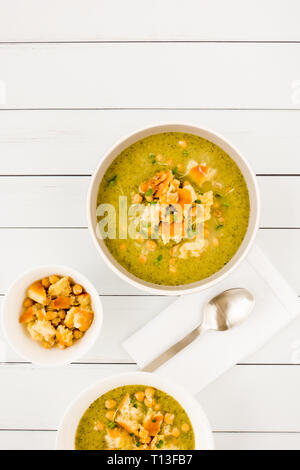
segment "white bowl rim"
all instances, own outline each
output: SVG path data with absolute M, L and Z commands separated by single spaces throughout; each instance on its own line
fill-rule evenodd
M 108 391 L 121 386 L 128 385 L 144 385 L 152 386 L 165 392 L 177 400 L 184 409 L 188 415 L 193 427 L 195 438 L 195 449 L 202 448 L 202 444 L 205 450 L 214 450 L 214 441 L 211 427 L 206 415 L 198 401 L 185 389 L 181 386 L 173 383 L 157 374 L 139 371 L 130 372 L 112 375 L 91 385 L 85 389 L 70 403 L 61 420 L 57 432 L 55 448 L 58 450 L 74 450 L 75 435 L 80 419 L 91 403 Z
M 170 121 L 146 126 L 132 132 L 121 138 L 107 150 L 95 169 L 89 186 L 87 198 L 87 211 L 88 229 L 97 250 L 111 270 L 118 275 L 121 279 L 135 287 L 142 290 L 153 294 L 176 295 L 183 295 L 198 292 L 209 288 L 222 281 L 237 268 L 246 257 L 250 250 L 255 240 L 259 226 L 261 209 L 260 195 L 256 176 L 253 171 L 247 160 L 237 148 L 229 140 L 219 133 L 207 128 L 194 123 L 180 122 L 174 122 Z M 238 157 L 248 173 L 249 178 L 252 186 L 252 194 L 254 206 L 252 211 L 250 207 L 250 215 L 247 231 L 243 240 L 237 251 L 225 266 L 209 277 L 194 283 L 177 286 L 170 286 L 154 284 L 143 280 L 133 275 L 119 264 L 113 257 L 105 247 L 104 244 L 100 245 L 93 227 L 93 219 L 95 211 L 92 207 L 92 193 L 100 170 L 104 167 L 104 174 L 108 167 L 118 155 L 118 154 L 107 164 L 110 156 L 117 148 L 124 145 L 123 150 L 132 144 L 126 144 L 128 140 L 136 138 L 135 142 L 144 138 L 150 135 L 166 132 L 184 132 L 193 134 L 193 130 L 199 133 L 203 132 L 210 136 L 202 137 L 214 143 L 214 139 L 223 142 L 215 144 L 223 149 L 222 144 L 228 147 Z M 244 172 L 228 150 L 225 150 L 238 166 L 246 181 L 251 202 L 249 183 Z M 171 131 L 171 127 L 176 129 Z M 140 135 L 146 132 L 146 135 Z
M 5 295 L 1 311 L 1 327 L 7 342 L 14 352 L 24 359 L 29 361 L 36 365 L 46 367 L 54 367 L 63 366 L 75 361 L 85 354 L 94 345 L 98 338 L 103 324 L 103 308 L 101 299 L 96 289 L 92 283 L 87 277 L 77 270 L 69 266 L 58 264 L 37 265 L 25 271 L 16 278 L 10 285 Z M 54 273 L 57 274 L 64 273 L 74 279 L 81 279 L 83 286 L 91 296 L 92 300 L 94 313 L 97 314 L 97 323 L 94 318 L 90 329 L 93 334 L 92 338 L 85 342 L 80 344 L 79 352 L 72 347 L 60 351 L 62 354 L 60 360 L 50 361 L 44 361 L 31 355 L 26 354 L 19 345 L 12 338 L 7 323 L 8 310 L 7 309 L 7 304 L 14 291 L 15 287 L 27 277 L 41 272 L 49 272 L 49 274 L 43 274 L 40 278 Z M 30 338 L 28 338 L 33 344 L 38 346 L 43 351 L 42 347 Z M 64 351 L 68 351 L 68 358 L 64 357 Z M 24 327 L 18 323 L 16 326 L 22 328 Z M 24 299 L 20 299 L 20 307 Z

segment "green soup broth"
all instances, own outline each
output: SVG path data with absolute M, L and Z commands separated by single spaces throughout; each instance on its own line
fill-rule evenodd
M 159 410 L 155 412 L 154 407 L 150 411 L 143 401 L 136 400 L 135 395 L 138 392 L 143 392 L 148 388 L 144 385 L 126 385 L 109 391 L 94 401 L 85 412 L 80 421 L 76 432 L 75 445 L 75 450 L 110 450 L 111 448 L 108 444 L 107 435 L 112 429 L 114 433 L 122 432 L 126 436 L 120 441 L 116 441 L 116 445 L 120 446 L 117 450 L 128 450 L 132 449 L 139 450 L 142 446 L 140 438 L 132 433 L 126 431 L 116 422 L 107 418 L 107 413 L 106 400 L 114 400 L 115 404 L 113 412 L 118 409 L 126 393 L 129 393 L 131 404 L 139 414 L 137 419 L 142 427 L 145 417 L 152 413 L 155 417 L 157 413 L 163 416 L 167 413 L 175 416 L 170 426 L 165 424 L 163 419 L 160 427 L 159 436 L 154 446 L 154 450 L 163 449 L 172 449 L 191 450 L 195 448 L 195 443 L 194 432 L 188 415 L 178 402 L 173 397 L 158 389 L 153 389 L 155 392 L 154 396 L 155 404 L 159 406 Z M 171 434 L 174 429 L 179 430 L 179 435 L 175 437 Z M 188 431 L 182 431 L 182 425 L 188 425 Z M 97 429 L 97 423 L 101 423 L 101 430 Z
M 250 204 L 247 186 L 244 178 L 236 163 L 221 148 L 209 141 L 192 134 L 169 132 L 149 136 L 135 143 L 123 151 L 108 168 L 100 184 L 97 203 L 109 203 L 115 206 L 117 217 L 117 239 L 105 239 L 106 245 L 112 255 L 124 268 L 137 277 L 151 283 L 162 285 L 184 285 L 205 279 L 217 272 L 230 261 L 243 241 L 248 225 Z M 125 241 L 118 238 L 119 196 L 127 196 L 130 203 L 133 194 L 139 194 L 140 184 L 163 170 L 171 170 L 181 184 L 191 183 L 199 196 L 208 191 L 212 191 L 214 204 L 211 208 L 211 218 L 206 221 L 207 233 L 207 246 L 198 257 L 188 256 L 185 260 L 177 256 L 174 268 L 170 268 L 173 256 L 171 249 L 174 245 L 172 241 L 166 245 L 158 241 L 156 250 L 147 252 L 146 262 L 140 262 L 143 245 L 129 238 Z M 206 165 L 215 172 L 214 177 L 199 184 L 190 181 L 189 175 L 185 175 L 190 160 L 200 165 Z

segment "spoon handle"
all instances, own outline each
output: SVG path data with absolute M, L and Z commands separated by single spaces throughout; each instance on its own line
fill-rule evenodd
M 152 372 L 174 356 L 190 344 L 197 338 L 201 335 L 201 327 L 198 327 L 193 330 L 186 336 L 181 340 L 176 343 L 147 365 L 141 370 L 148 372 Z

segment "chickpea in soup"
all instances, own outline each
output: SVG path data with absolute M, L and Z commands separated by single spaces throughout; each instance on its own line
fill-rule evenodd
M 244 177 L 236 164 L 221 148 L 209 141 L 195 135 L 175 132 L 169 132 L 149 136 L 133 144 L 116 157 L 107 170 L 100 184 L 97 205 L 105 203 L 112 204 L 116 210 L 116 238 L 105 238 L 105 243 L 112 256 L 129 272 L 139 278 L 154 284 L 165 285 L 183 285 L 202 280 L 214 274 L 230 261 L 243 241 L 248 225 L 250 204 L 247 186 Z M 135 237 L 119 237 L 121 228 L 119 221 L 119 196 L 127 196 L 128 204 L 139 209 L 133 217 L 128 211 L 128 223 L 135 221 L 138 230 Z
M 142 385 L 126 385 L 112 390 L 101 396 L 91 404 L 82 417 L 77 428 L 75 440 L 75 450 L 191 450 L 195 448 L 195 442 L 193 429 L 187 413 L 175 399 L 161 390 Z

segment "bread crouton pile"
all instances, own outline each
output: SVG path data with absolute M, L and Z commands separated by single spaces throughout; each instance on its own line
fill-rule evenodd
M 127 450 L 154 450 L 158 449 L 165 450 L 170 449 L 175 450 L 180 448 L 178 439 L 181 434 L 185 434 L 192 431 L 190 425 L 185 422 L 182 423 L 180 429 L 174 425 L 175 415 L 171 413 L 161 413 L 159 404 L 155 398 L 155 389 L 151 387 L 146 387 L 144 391 L 137 391 L 132 397 L 129 393 L 125 393 L 119 405 L 112 399 L 105 400 L 105 406 L 107 410 L 106 418 L 110 420 L 107 425 L 99 421 L 95 422 L 94 431 L 101 431 L 105 433 L 104 438 L 109 450 L 114 450 L 118 449 Z
M 27 291 L 27 296 L 23 303 L 23 310 L 19 319 L 20 323 L 24 324 L 33 340 L 40 342 L 44 348 L 51 348 L 55 346 L 61 349 L 69 347 L 76 341 L 80 339 L 89 328 L 93 320 L 94 314 L 92 308 L 90 295 L 84 289 L 81 285 L 77 284 L 70 278 L 57 275 L 53 275 L 37 281 L 30 285 Z

